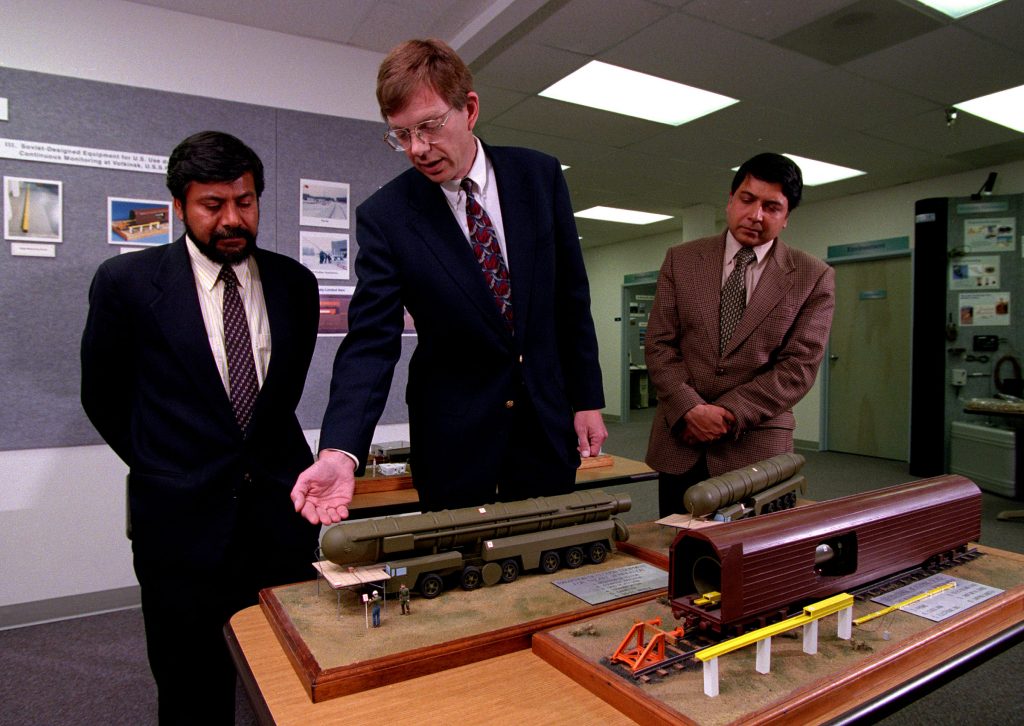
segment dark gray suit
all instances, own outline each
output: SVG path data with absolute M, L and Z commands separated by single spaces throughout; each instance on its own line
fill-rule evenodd
M 438 184 L 411 168 L 378 191 L 357 209 L 358 283 L 349 311 L 350 332 L 341 345 L 335 363 L 330 401 L 321 432 L 321 447 L 343 449 L 365 459 L 375 425 L 385 405 L 394 367 L 400 355 L 404 307 L 414 317 L 418 343 L 410 362 L 406 399 L 409 409 L 413 477 L 425 509 L 466 506 L 494 501 L 494 482 L 499 481 L 502 500 L 570 489 L 579 460 L 573 412 L 603 408 L 604 401 L 588 284 L 566 184 L 556 159 L 528 149 L 485 146 L 498 184 L 509 261 L 515 334 L 507 331 L 473 253 Z

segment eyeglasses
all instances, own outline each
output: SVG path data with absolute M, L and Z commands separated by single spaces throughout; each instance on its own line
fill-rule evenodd
M 447 122 L 455 108 L 450 108 L 443 116 L 425 121 L 408 128 L 388 129 L 383 140 L 393 149 L 397 151 L 404 151 L 411 148 L 413 134 L 421 142 L 429 144 L 434 143 Z

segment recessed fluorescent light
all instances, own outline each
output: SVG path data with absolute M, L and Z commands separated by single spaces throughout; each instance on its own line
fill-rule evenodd
M 601 206 L 597 206 L 575 213 L 575 216 L 590 219 L 640 225 L 644 225 L 673 218 L 669 215 L 664 215 L 625 209 Z
M 956 104 L 956 108 L 1017 131 L 1024 132 L 1024 85 L 1005 90 Z
M 954 19 L 962 17 L 989 6 L 997 4 L 1004 0 L 917 0 L 919 3 L 936 10 Z
M 736 103 L 736 99 L 598 61 L 591 62 L 544 90 L 539 95 L 545 97 L 675 126 L 683 124 Z
M 800 167 L 804 185 L 813 186 L 826 184 L 866 174 L 866 172 L 859 170 L 810 159 L 791 154 L 782 154 L 793 161 Z
M 792 160 L 800 167 L 804 186 L 812 186 L 821 185 L 865 174 L 867 172 L 785 153 L 782 155 Z M 731 171 L 737 172 L 740 166 L 734 166 Z

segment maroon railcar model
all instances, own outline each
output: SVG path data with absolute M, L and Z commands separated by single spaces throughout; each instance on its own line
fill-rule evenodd
M 788 616 L 794 608 L 865 584 L 965 549 L 968 542 L 979 540 L 982 501 L 979 488 L 962 476 L 945 475 L 702 529 L 681 531 L 670 548 L 669 593 L 674 617 L 684 618 L 687 629 L 697 626 L 718 633 L 730 634 Z

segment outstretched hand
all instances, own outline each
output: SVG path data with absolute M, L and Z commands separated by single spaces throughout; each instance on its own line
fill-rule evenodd
M 331 525 L 349 517 L 349 506 L 353 496 L 355 483 L 354 479 L 355 463 L 352 458 L 339 451 L 326 450 L 321 452 L 317 461 L 299 475 L 290 495 L 296 511 L 312 524 Z

